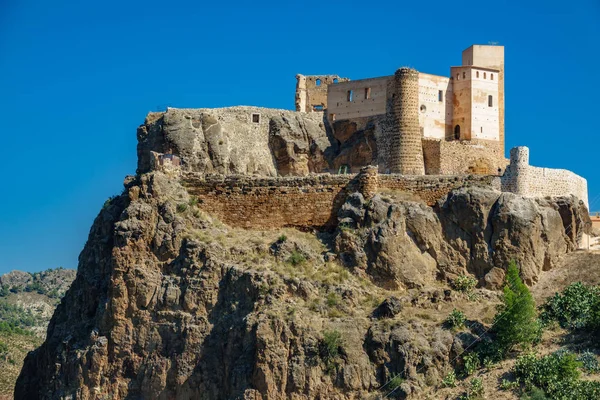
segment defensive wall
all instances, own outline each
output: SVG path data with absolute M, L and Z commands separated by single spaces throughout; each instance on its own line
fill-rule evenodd
M 525 196 L 536 197 L 574 195 L 584 202 L 589 209 L 588 199 L 587 180 L 568 170 L 534 167 L 529 165 L 529 149 L 524 146 L 512 148 L 510 154 L 510 163 L 501 179 L 502 185 L 502 191 L 511 192 Z
M 366 167 L 357 175 L 337 175 L 323 174 L 298 177 L 267 177 L 208 175 L 193 173 L 184 174 L 182 180 L 190 194 L 197 196 L 198 203 L 203 210 L 218 217 L 221 221 L 231 226 L 252 229 L 272 229 L 284 227 L 313 228 L 333 228 L 337 223 L 337 213 L 349 193 L 359 191 L 368 199 L 381 189 L 399 190 L 412 193 L 429 205 L 433 205 L 453 189 L 467 185 L 492 185 L 494 177 L 469 175 L 453 176 L 408 176 L 392 174 L 379 175 L 376 167 Z

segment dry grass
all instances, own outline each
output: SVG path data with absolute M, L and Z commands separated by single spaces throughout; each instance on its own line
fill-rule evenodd
M 4 395 L 12 398 L 15 382 L 20 372 L 24 359 L 28 352 L 36 348 L 42 343 L 42 339 L 32 336 L 19 335 L 3 333 L 0 333 L 0 342 L 4 343 L 9 347 L 8 355 L 0 356 L 0 396 Z

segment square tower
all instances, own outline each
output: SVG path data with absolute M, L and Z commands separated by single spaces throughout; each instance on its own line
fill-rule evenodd
M 504 46 L 490 45 L 473 45 L 462 52 L 462 66 L 474 66 L 498 70 L 497 82 L 498 80 L 498 99 L 497 103 L 498 109 L 499 140 L 503 155 L 505 147 L 505 105 L 504 82 Z

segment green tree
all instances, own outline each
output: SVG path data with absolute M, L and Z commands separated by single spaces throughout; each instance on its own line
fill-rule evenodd
M 528 288 L 522 281 L 519 275 L 519 270 L 516 262 L 511 261 L 508 267 L 505 282 L 503 298 L 503 303 L 500 307 L 494 319 L 494 331 L 496 334 L 498 344 L 503 351 L 507 352 L 518 345 L 528 346 L 535 341 L 539 334 L 539 325 L 534 300 Z

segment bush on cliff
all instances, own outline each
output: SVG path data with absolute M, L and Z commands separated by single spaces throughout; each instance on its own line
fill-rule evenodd
M 521 345 L 526 347 L 532 344 L 540 336 L 540 327 L 537 321 L 537 314 L 533 298 L 529 290 L 519 276 L 519 271 L 516 263 L 514 261 L 510 263 L 506 274 L 503 298 L 503 303 L 500 307 L 494 319 L 493 331 L 495 332 L 497 340 L 497 345 L 506 353 L 516 346 Z
M 559 323 L 563 328 L 572 330 L 581 329 L 594 329 L 600 325 L 600 287 L 586 286 L 580 282 L 569 285 L 562 293 L 557 293 L 552 297 L 548 299 L 542 307 L 541 320 L 546 324 L 555 321 Z

